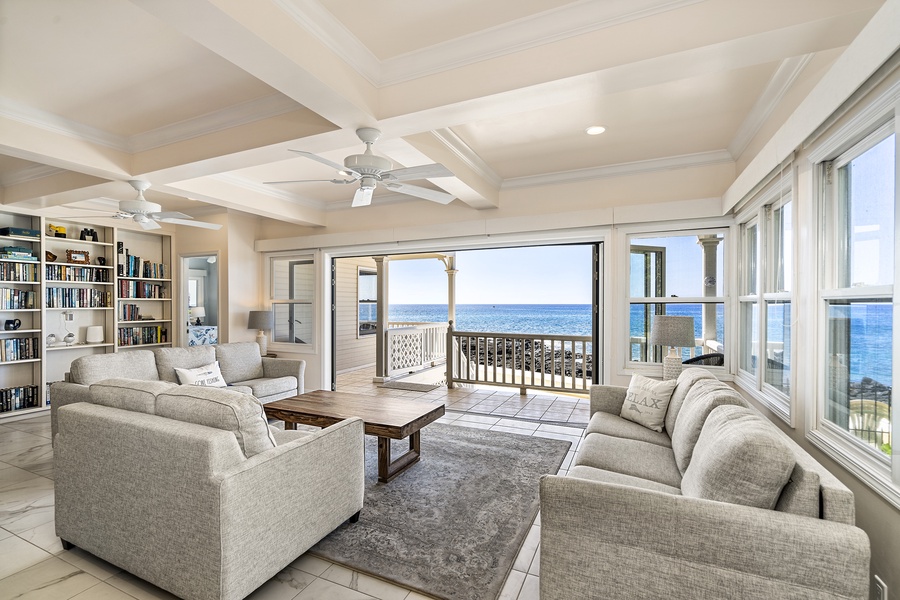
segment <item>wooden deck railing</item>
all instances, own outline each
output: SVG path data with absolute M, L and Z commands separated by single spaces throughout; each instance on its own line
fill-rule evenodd
M 447 348 L 452 350 L 447 355 L 448 387 L 453 388 L 457 384 L 481 384 L 519 388 L 524 395 L 526 388 L 582 392 L 587 392 L 593 380 L 593 362 L 590 345 L 592 340 L 590 336 L 537 334 L 522 334 L 454 331 L 451 323 L 447 330 Z

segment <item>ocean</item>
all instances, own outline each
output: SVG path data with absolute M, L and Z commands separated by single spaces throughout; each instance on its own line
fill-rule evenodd
M 457 304 L 456 309 L 456 321 L 454 328 L 461 331 L 542 334 L 591 335 L 591 306 L 583 304 Z M 886 385 L 891 385 L 891 337 L 891 304 L 867 304 L 862 329 L 855 325 L 857 332 L 865 328 L 866 336 L 851 336 L 850 381 L 859 381 L 866 376 Z M 447 322 L 447 306 L 438 304 L 390 304 L 389 309 L 389 320 L 395 322 Z M 670 304 L 666 314 L 692 316 L 695 320 L 695 336 L 700 337 L 702 332 L 701 305 L 686 305 Z M 634 304 L 631 308 L 630 329 L 632 336 L 643 336 L 642 306 Z M 717 339 L 727 344 L 724 338 L 724 306 L 717 305 Z M 782 324 L 773 319 L 768 322 L 769 336 L 774 338 L 781 333 Z M 789 341 L 786 350 L 790 354 Z M 859 323 L 858 317 L 852 322 Z

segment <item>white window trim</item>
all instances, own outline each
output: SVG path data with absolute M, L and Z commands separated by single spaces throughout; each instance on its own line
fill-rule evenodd
M 365 334 L 360 334 L 359 305 L 360 305 L 359 296 L 359 279 L 365 270 L 367 275 L 377 275 L 377 268 L 362 266 L 357 266 L 357 273 L 356 277 L 357 287 L 357 303 L 356 318 L 357 322 L 356 331 L 356 335 L 357 339 L 367 339 L 377 334 L 377 330 L 371 333 Z M 375 303 L 377 307 L 377 298 Z
M 723 285 L 723 296 L 707 297 L 681 297 L 674 299 L 667 297 L 634 298 L 628 294 L 630 283 L 621 297 L 623 305 L 619 310 L 622 325 L 617 344 L 621 351 L 616 353 L 621 357 L 618 366 L 618 375 L 640 374 L 651 377 L 662 378 L 662 364 L 638 362 L 630 360 L 630 309 L 633 303 L 677 303 L 700 304 L 706 303 L 723 304 L 725 308 L 725 340 L 732 339 L 732 319 L 729 315 L 734 310 L 729 295 L 733 278 L 729 273 L 730 269 L 734 233 L 731 220 L 715 220 L 691 221 L 690 223 L 676 223 L 648 224 L 641 226 L 621 226 L 618 231 L 622 234 L 621 258 L 618 262 L 619 272 L 619 281 L 630 282 L 630 262 L 632 240 L 639 240 L 643 238 L 678 237 L 717 234 L 723 235 L 724 248 L 723 261 L 724 278 Z M 716 367 L 700 365 L 696 366 L 710 371 L 720 379 L 727 381 L 732 379 L 730 375 L 730 358 L 733 353 L 726 349 L 724 367 Z
M 313 331 L 313 343 L 299 344 L 269 341 L 267 349 L 271 352 L 282 352 L 288 354 L 317 354 L 321 344 L 322 326 L 321 328 L 323 304 L 320 299 L 320 287 L 322 280 L 322 261 L 318 253 L 305 251 L 266 252 L 263 256 L 264 264 L 264 285 L 265 293 L 263 309 L 274 310 L 274 305 L 281 303 L 290 303 L 290 300 L 274 299 L 272 272 L 273 259 L 286 258 L 296 258 L 300 260 L 312 260 L 314 269 L 312 299 L 314 320 Z M 270 337 L 274 338 L 274 332 Z
M 815 354 L 815 404 L 807 414 L 807 440 L 884 498 L 896 508 L 900 509 L 900 448 L 893 450 L 890 458 L 878 454 L 846 432 L 833 425 L 824 418 L 827 383 L 826 353 L 828 300 L 838 298 L 893 298 L 893 285 L 858 288 L 825 288 L 836 280 L 836 262 L 833 257 L 834 219 L 830 217 L 832 197 L 827 197 L 825 182 L 826 168 L 835 169 L 846 162 L 839 159 L 856 148 L 871 148 L 879 132 L 895 133 L 895 144 L 900 144 L 900 82 L 898 82 L 810 152 L 808 159 L 813 169 L 813 218 L 823 245 L 816 254 L 821 258 L 823 249 L 828 255 L 817 270 L 819 293 L 814 297 L 817 304 L 815 333 L 819 341 L 816 345 L 821 350 Z M 900 213 L 897 209 L 900 192 L 900 174 L 895 168 L 895 195 L 894 282 L 900 281 Z M 900 336 L 897 326 L 900 321 L 900 304 L 894 297 L 893 306 L 894 340 Z M 891 432 L 900 431 L 900 409 L 892 411 Z M 894 343 L 892 373 L 900 373 L 900 353 Z

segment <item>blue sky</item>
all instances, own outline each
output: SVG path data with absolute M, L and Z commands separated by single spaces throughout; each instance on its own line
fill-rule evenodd
M 456 252 L 457 278 L 457 304 L 591 304 L 592 247 L 585 245 L 568 245 L 464 251 Z M 390 304 L 447 304 L 447 278 L 443 263 L 435 259 L 391 261 L 389 269 Z

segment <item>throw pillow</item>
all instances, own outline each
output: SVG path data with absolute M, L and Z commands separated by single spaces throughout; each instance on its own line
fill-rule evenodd
M 218 362 L 217 362 L 197 368 L 192 369 L 174 368 L 180 384 L 213 387 L 226 387 L 226 383 L 220 371 Z
M 677 383 L 676 380 L 658 381 L 636 374 L 631 379 L 621 411 L 620 416 L 657 432 L 662 432 L 668 405 Z

